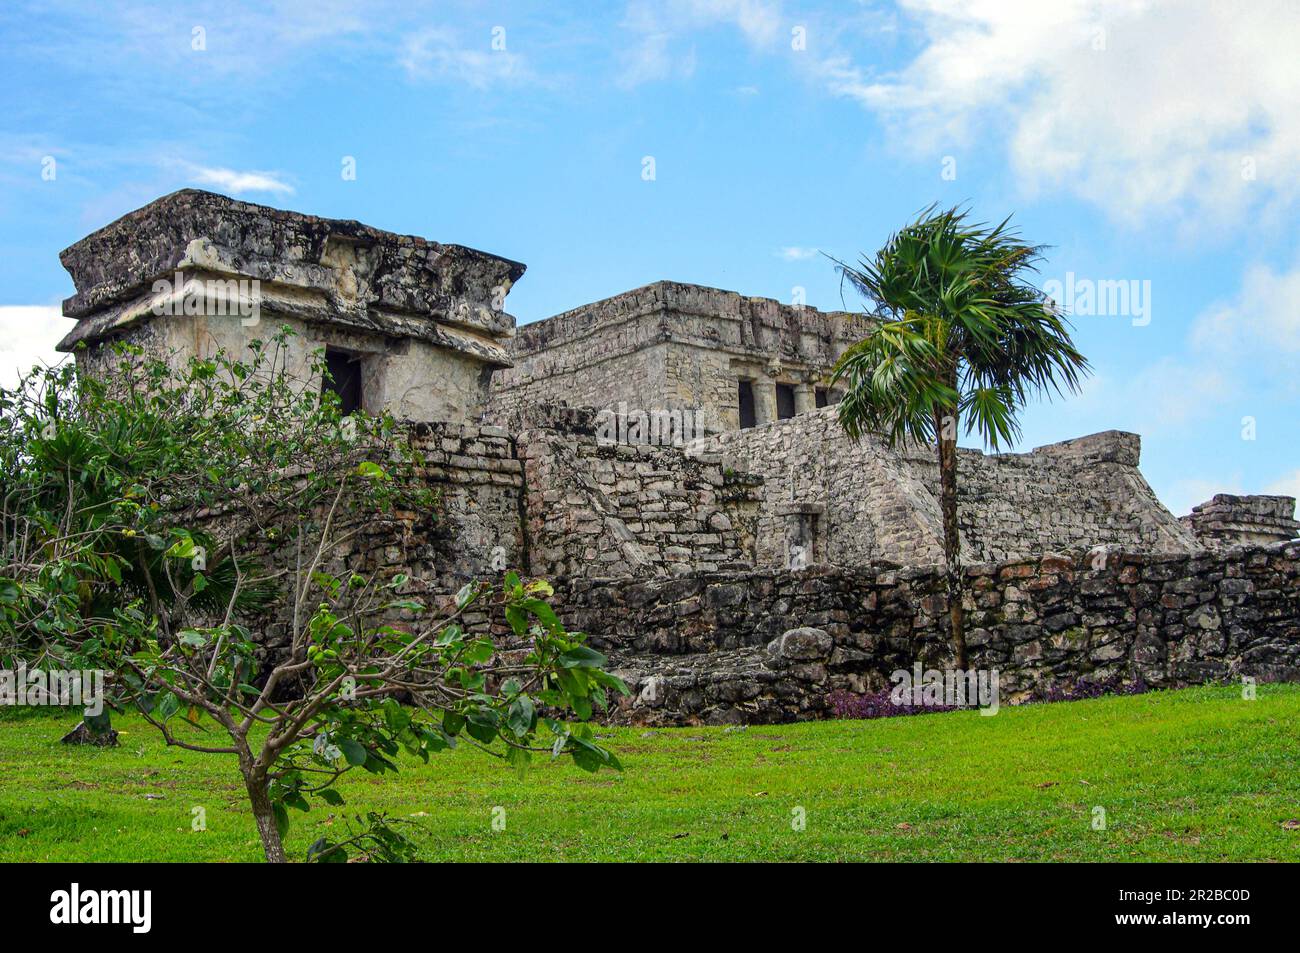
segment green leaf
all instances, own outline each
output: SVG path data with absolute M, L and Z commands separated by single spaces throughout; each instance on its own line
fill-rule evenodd
M 165 722 L 177 712 L 181 706 L 180 700 L 174 693 L 167 691 L 161 698 L 156 707 L 155 716 L 160 720 Z
M 287 836 L 290 826 L 290 820 L 287 809 L 283 803 L 276 801 L 272 806 L 273 812 L 278 833 L 281 839 Z
M 477 583 L 467 583 L 458 592 L 456 598 L 457 610 L 463 610 L 469 606 L 477 597 L 479 592 L 479 587 Z
M 369 755 L 366 747 L 352 739 L 340 739 L 337 744 L 349 765 L 356 766 L 361 766 L 365 764 Z
M 531 699 L 524 694 L 514 699 L 509 708 L 507 716 L 507 724 L 517 737 L 523 738 L 532 729 L 534 715 L 534 707 Z
M 465 664 L 478 664 L 485 663 L 493 657 L 495 650 L 493 643 L 487 640 L 479 639 L 469 644 L 465 649 L 461 659 Z
M 506 758 L 507 763 L 514 768 L 518 777 L 522 779 L 526 776 L 531 760 L 531 752 L 525 748 L 515 747 L 512 746 L 507 749 Z
M 467 719 L 466 731 L 474 739 L 483 744 L 491 744 L 497 736 L 498 724 L 493 713 L 490 710 L 471 712 Z
M 329 787 L 316 792 L 314 795 L 320 798 L 328 804 L 335 806 L 342 806 L 345 802 L 343 797 L 334 787 Z
M 165 555 L 170 558 L 183 559 L 192 559 L 196 553 L 195 545 L 192 539 L 187 536 L 179 540 L 168 549 Z
M 577 646 L 559 655 L 558 663 L 565 668 L 602 668 L 607 661 L 607 657 L 600 653 L 586 646 Z
M 540 620 L 549 628 L 557 628 L 560 624 L 559 619 L 551 606 L 542 599 L 530 598 L 521 601 L 520 606 Z
M 527 631 L 528 625 L 528 616 L 520 607 L 513 605 L 508 605 L 505 610 L 505 616 L 513 631 L 517 636 L 521 636 Z

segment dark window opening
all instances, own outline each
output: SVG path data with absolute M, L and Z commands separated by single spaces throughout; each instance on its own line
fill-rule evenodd
M 783 384 L 776 384 L 777 417 L 782 420 L 791 418 L 795 416 L 795 394 L 793 385 Z
M 362 363 L 360 358 L 342 351 L 326 348 L 326 367 L 327 373 L 322 385 L 322 392 L 331 391 L 338 395 L 342 414 L 346 415 L 358 412 L 362 409 Z
M 828 392 L 826 388 L 815 388 L 815 406 L 818 408 L 823 408 L 829 405 Z
M 756 424 L 756 415 L 753 382 L 746 380 L 740 380 L 738 385 L 739 425 L 741 429 L 753 428 Z

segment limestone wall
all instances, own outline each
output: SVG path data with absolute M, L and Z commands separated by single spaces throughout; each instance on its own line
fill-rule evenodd
M 929 448 L 896 452 L 871 436 L 853 442 L 839 424 L 833 406 L 790 419 L 709 438 L 708 447 L 722 454 L 726 466 L 764 477 L 764 500 L 758 519 L 757 562 L 765 567 L 786 566 L 783 503 L 801 501 L 824 505 L 820 528 L 826 563 L 852 567 L 877 558 L 915 566 L 943 560 L 937 465 Z M 1103 544 L 1157 552 L 1190 552 L 1198 547 L 1191 535 L 1160 503 L 1138 470 L 1138 436 L 1111 431 L 1039 448 L 1029 453 L 992 455 L 969 449 L 959 452 L 959 514 L 966 560 L 990 561 Z
M 750 481 L 725 475 L 718 457 L 696 456 L 671 447 L 604 444 L 597 442 L 593 412 L 572 410 L 546 421 L 547 426 L 524 429 L 517 437 L 518 455 L 523 463 L 526 491 L 524 503 L 530 572 L 538 575 L 649 576 L 752 566 L 752 523 L 758 507 Z
M 136 322 L 125 337 L 151 357 L 177 365 L 190 357 L 209 358 L 222 351 L 232 360 L 252 361 L 251 342 L 256 339 L 265 343 L 283 328 L 291 330 L 282 360 L 275 361 L 275 368 L 311 391 L 320 391 L 323 376 L 312 367 L 320 361 L 318 352 L 328 347 L 342 350 L 360 362 L 363 381 L 363 409 L 372 414 L 389 413 L 402 420 L 460 422 L 480 417 L 486 392 L 483 367 L 451 350 L 417 338 L 393 338 L 330 323 L 310 323 L 265 307 L 255 326 L 246 326 L 238 316 L 145 317 Z M 109 341 L 99 341 L 77 350 L 78 371 L 104 377 L 110 363 L 118 360 Z
M 733 574 L 700 574 L 668 580 L 565 580 L 556 592 L 560 613 L 570 627 L 591 633 L 594 644 L 609 652 L 635 693 L 618 717 L 627 720 L 668 724 L 777 721 L 826 715 L 828 692 L 880 690 L 895 669 L 950 666 L 942 575 L 934 569 L 901 569 L 878 565 L 857 571 L 834 569 Z M 1201 555 L 1110 554 L 1103 560 L 1081 553 L 982 565 L 968 569 L 968 636 L 972 667 L 999 670 L 1003 705 L 1082 681 L 1141 680 L 1151 687 L 1171 687 L 1250 675 L 1263 681 L 1300 679 L 1300 542 Z M 781 644 L 783 631 L 809 626 L 820 632 Z
M 787 567 L 785 518 L 781 506 L 792 501 L 820 504 L 825 508 L 819 519 L 819 535 L 823 545 L 819 560 L 838 566 L 859 566 L 881 558 L 909 564 L 930 564 L 943 560 L 940 516 L 936 500 L 903 459 L 871 436 L 854 445 L 836 419 L 834 406 L 794 418 L 710 437 L 708 447 L 720 453 L 726 467 L 763 477 L 763 501 L 756 524 L 756 557 L 759 567 Z
M 1193 537 L 1159 501 L 1139 471 L 1140 439 L 1136 434 L 1108 431 L 1037 448 L 1024 454 L 985 454 L 972 449 L 959 451 L 959 515 L 964 542 L 974 560 L 992 561 L 1106 544 L 1147 552 L 1190 552 L 1198 548 Z M 937 497 L 939 490 L 938 467 L 929 448 L 903 454 L 914 474 Z

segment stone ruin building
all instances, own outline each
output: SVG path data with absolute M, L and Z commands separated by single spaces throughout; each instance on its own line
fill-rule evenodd
M 524 271 L 524 265 L 470 249 L 377 230 L 353 221 L 329 220 L 243 203 L 205 191 L 183 190 L 164 197 L 116 221 L 65 250 L 60 259 L 74 280 L 76 295 L 64 302 L 64 313 L 78 322 L 58 348 L 76 353 L 80 367 L 90 369 L 107 356 L 106 342 L 124 338 L 154 353 L 183 359 L 223 350 L 238 355 L 250 340 L 287 325 L 295 331 L 288 373 L 310 380 L 311 353 L 321 347 L 347 407 L 418 421 L 473 420 L 485 411 L 490 373 L 511 364 L 505 345 L 516 323 L 498 304 Z
M 663 281 L 523 326 L 508 345 L 514 365 L 494 375 L 492 407 L 496 414 L 555 401 L 625 413 L 671 411 L 698 412 L 710 431 L 730 431 L 794 417 L 835 401 L 829 373 L 841 351 L 864 335 L 871 323 L 861 315 L 785 305 L 769 299 L 745 298 L 730 292 Z
M 177 360 L 223 348 L 234 354 L 282 324 L 297 330 L 288 371 L 310 380 L 311 352 L 321 349 L 345 407 L 410 420 L 443 502 L 429 530 L 396 538 L 362 538 L 352 554 L 380 571 L 402 571 L 444 594 L 506 566 L 553 580 L 557 610 L 571 628 L 586 632 L 633 688 L 617 719 L 668 724 L 787 720 L 825 715 L 832 691 L 877 691 L 893 670 L 947 659 L 937 468 L 930 448 L 891 449 L 877 439 L 849 440 L 837 422 L 831 370 L 841 352 L 871 328 L 871 318 L 664 281 L 516 328 L 504 300 L 525 266 L 484 252 L 186 190 L 158 199 L 71 246 L 61 257 L 76 286 L 63 311 L 78 322 L 60 346 L 92 374 L 121 338 Z M 1111 430 L 1011 455 L 960 450 L 960 518 L 967 572 L 972 665 L 999 669 L 1013 701 L 1085 680 L 1138 679 L 1160 687 L 1249 675 L 1267 679 L 1300 679 L 1300 551 L 1292 497 L 1216 497 L 1179 520 L 1160 503 L 1139 471 L 1140 437 Z

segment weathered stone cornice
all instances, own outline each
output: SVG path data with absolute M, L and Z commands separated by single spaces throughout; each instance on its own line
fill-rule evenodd
M 852 340 L 861 338 L 871 326 L 870 318 L 853 312 L 821 311 L 813 307 L 786 304 L 770 298 L 746 296 L 730 291 L 671 281 L 660 281 L 522 326 L 511 346 L 512 352 L 520 357 L 562 344 L 576 342 L 594 334 L 608 334 L 612 328 L 651 317 L 665 321 L 662 333 L 656 340 L 682 340 L 722 349 L 738 350 L 721 342 L 707 340 L 690 332 L 680 318 L 725 322 L 755 321 L 777 333 L 794 331 L 805 334 L 820 334 Z
M 66 351 L 82 341 L 92 342 L 150 315 L 155 281 L 172 279 L 177 271 L 206 280 L 258 280 L 263 304 L 269 312 L 398 336 L 419 337 L 442 344 L 447 337 L 484 353 L 495 363 L 509 363 L 498 342 L 514 334 L 514 318 L 500 309 L 506 294 L 525 269 L 525 265 L 476 250 L 383 231 L 352 220 L 327 219 L 243 202 L 201 190 L 183 190 L 161 198 L 123 217 L 69 247 L 60 256 L 76 287 L 76 294 L 64 302 L 64 313 L 80 322 L 60 346 Z

